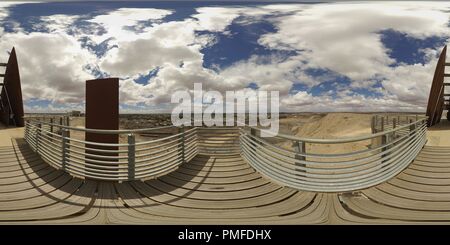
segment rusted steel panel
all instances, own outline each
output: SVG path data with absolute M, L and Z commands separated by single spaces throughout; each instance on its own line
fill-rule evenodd
M 10 54 L 8 62 L 6 65 L 4 80 L 3 79 L 4 86 L 2 87 L 1 96 L 4 109 L 0 112 L 2 121 L 6 125 L 13 125 L 23 127 L 24 125 L 24 118 L 23 120 L 24 113 L 22 95 L 20 76 L 16 54 L 14 47 Z M 13 115 L 13 118 L 10 118 L 10 111 Z
M 436 66 L 431 88 L 430 90 L 428 104 L 426 114 L 428 117 L 428 122 L 427 126 L 432 126 L 440 121 L 440 117 L 444 108 L 443 104 L 444 96 L 444 76 L 445 70 L 446 50 L 447 46 L 445 46 L 442 51 Z
M 91 129 L 119 130 L 119 82 L 118 78 L 109 78 L 107 79 L 86 80 L 86 128 Z M 86 132 L 85 137 L 86 141 L 93 142 L 102 143 L 117 144 L 119 140 L 119 134 L 102 134 Z M 118 150 L 118 147 L 114 146 L 99 146 L 87 144 L 86 147 L 97 149 L 110 150 Z M 103 153 L 90 150 L 86 150 L 86 153 L 107 156 L 117 156 L 117 153 Z M 88 162 L 99 166 L 95 169 L 105 169 L 101 166 L 111 166 L 111 164 L 104 164 Z M 101 158 L 89 157 L 89 159 L 115 162 L 117 160 L 108 160 Z

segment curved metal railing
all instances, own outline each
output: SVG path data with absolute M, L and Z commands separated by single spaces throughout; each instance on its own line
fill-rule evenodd
M 402 116 L 374 116 L 372 122 L 372 134 L 357 137 L 330 139 L 304 138 L 283 134 L 279 134 L 272 138 L 263 138 L 258 135 L 263 130 L 255 127 L 205 127 L 179 128 L 172 126 L 131 130 L 100 130 L 71 127 L 61 119 L 59 125 L 52 120 L 26 118 L 25 139 L 31 147 L 35 151 L 48 163 L 56 168 L 64 170 L 74 176 L 94 179 L 115 181 L 144 180 L 159 177 L 177 169 L 183 162 L 188 162 L 198 154 L 217 155 L 227 155 L 240 154 L 257 171 L 282 185 L 301 190 L 323 192 L 339 192 L 363 189 L 383 182 L 397 175 L 413 161 L 426 141 L 426 117 L 420 116 L 400 115 Z M 87 132 L 101 134 L 119 134 L 119 144 L 109 144 L 85 141 L 83 135 Z
M 154 128 L 131 130 L 101 130 L 72 127 L 41 120 L 26 118 L 25 131 L 25 139 L 34 151 L 38 153 L 44 161 L 56 168 L 61 169 L 75 176 L 101 180 L 122 181 L 151 179 L 168 173 L 177 169 L 179 165 L 192 159 L 197 153 L 196 128 L 185 129 L 169 126 Z M 100 134 L 119 134 L 119 144 L 114 144 L 91 142 L 84 140 L 84 132 Z M 164 136 L 150 139 L 141 135 L 150 133 Z
M 426 117 L 403 115 L 389 118 L 385 116 L 374 117 L 372 124 L 373 134 L 349 138 L 329 139 L 317 139 L 296 137 L 291 135 L 279 134 L 275 137 L 277 140 L 261 138 L 258 135 L 262 129 L 251 127 L 245 127 L 240 130 L 240 138 L 242 155 L 252 167 L 261 173 L 280 184 L 301 190 L 321 192 L 341 192 L 362 189 L 379 184 L 395 176 L 408 166 L 415 158 L 426 142 Z M 330 145 L 339 144 L 340 149 L 349 148 L 349 152 L 334 152 Z
M 59 117 L 59 121 L 52 117 L 44 118 L 27 117 L 25 124 L 25 139 L 34 151 L 38 153 L 49 165 L 67 172 L 76 177 L 113 181 L 146 180 L 167 174 L 175 170 L 184 162 L 188 162 L 198 154 L 221 155 L 240 154 L 239 139 L 239 130 L 235 127 L 220 127 L 206 128 L 198 127 L 188 128 L 169 126 L 151 128 L 127 130 L 103 130 L 82 128 L 70 126 L 68 118 Z M 92 142 L 84 140 L 85 133 L 106 134 L 114 134 L 119 135 L 119 143 L 115 144 Z

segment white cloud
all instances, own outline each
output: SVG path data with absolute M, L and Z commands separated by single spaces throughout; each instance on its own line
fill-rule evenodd
M 315 102 L 315 98 L 310 94 L 304 91 L 299 91 L 297 93 L 282 100 L 282 103 L 289 107 L 290 106 L 301 106 L 310 105 L 314 103 Z
M 144 8 L 121 8 L 107 14 L 99 15 L 88 21 L 92 23 L 100 24 L 101 26 L 105 27 L 106 31 L 103 35 L 98 36 L 94 35 L 90 37 L 96 42 L 100 43 L 110 38 L 113 38 L 117 40 L 125 41 L 134 40 L 138 34 L 131 29 L 127 28 L 139 25 L 140 22 L 147 21 L 157 21 L 170 14 L 174 11 L 164 9 Z
M 79 103 L 83 101 L 84 87 L 84 81 L 94 77 L 84 70 L 84 66 L 95 61 L 95 57 L 86 50 L 82 48 L 75 38 L 61 33 L 32 33 L 28 34 L 20 33 L 8 33 L 3 36 L 0 45 L 0 50 L 10 50 L 13 43 L 16 49 L 21 76 L 23 95 L 25 100 L 33 98 L 44 99 L 59 103 Z
M 394 62 L 387 54 L 386 49 L 383 45 L 377 32 L 388 29 L 393 29 L 415 37 L 421 38 L 432 35 L 449 35 L 448 22 L 448 14 L 440 11 L 450 5 L 446 3 L 440 5 L 441 10 L 438 10 L 436 4 L 419 4 L 413 6 L 409 3 L 357 3 L 345 4 L 338 3 L 336 4 L 319 4 L 297 12 L 297 14 L 280 17 L 277 23 L 278 32 L 274 34 L 270 33 L 265 35 L 260 39 L 260 43 L 275 49 L 281 47 L 297 50 L 308 50 L 302 54 L 313 66 L 327 68 L 356 80 L 363 80 L 368 79 L 378 74 L 384 74 L 389 70 L 388 66 Z
M 81 16 L 57 15 L 42 17 L 42 22 L 51 33 L 13 33 L 3 34 L 0 50 L 9 50 L 12 42 L 17 48 L 22 76 L 25 98 L 38 98 L 59 102 L 82 103 L 84 96 L 84 80 L 94 77 L 84 66 L 97 66 L 101 72 L 121 78 L 120 87 L 121 102 L 129 105 L 144 104 L 150 107 L 163 106 L 170 101 L 170 94 L 177 89 L 191 90 L 194 82 L 203 82 L 205 89 L 224 90 L 242 90 L 253 82 L 262 90 L 279 90 L 282 97 L 282 105 L 285 109 L 308 111 L 353 110 L 424 110 L 437 55 L 433 47 L 424 50 L 426 64 L 401 64 L 393 67 L 395 60 L 389 57 L 388 51 L 381 41 L 380 30 L 393 29 L 415 38 L 423 38 L 431 36 L 450 36 L 448 24 L 450 3 L 385 3 L 288 4 L 272 4 L 256 7 L 204 7 L 195 9 L 199 12 L 181 21 L 162 22 L 163 17 L 173 14 L 175 10 L 123 8 L 96 16 L 86 21 L 103 28 L 105 32 L 78 32 L 74 22 Z M 273 22 L 277 32 L 263 35 L 257 42 L 271 50 L 290 50 L 298 52 L 290 57 L 278 54 L 260 56 L 256 55 L 216 71 L 204 67 L 202 49 L 220 41 L 212 33 L 199 35 L 195 31 L 205 31 L 233 35 L 228 28 L 237 19 L 242 26 L 261 20 Z M 353 80 L 350 86 L 337 83 L 334 98 L 330 92 L 315 96 L 305 91 L 296 91 L 291 95 L 293 85 L 300 83 L 308 87 L 316 86 L 325 81 L 334 81 L 334 74 L 348 77 Z M 100 59 L 80 45 L 79 37 L 87 37 L 91 46 L 108 40 L 108 47 L 118 46 L 107 51 Z M 308 75 L 305 71 L 310 68 L 329 70 L 331 75 L 317 77 Z M 138 84 L 135 80 L 157 68 L 157 74 L 144 84 Z M 379 92 L 377 97 L 352 93 L 348 90 L 356 88 Z M 0 20 L 9 14 L 0 4 Z M 382 88 L 373 87 L 378 81 L 382 82 Z
M 58 15 L 54 15 L 41 17 L 41 22 L 37 23 L 34 28 L 43 28 L 47 30 L 47 32 L 67 32 L 67 30 L 74 27 L 73 24 L 79 17 L 74 15 L 70 15 L 56 14 Z

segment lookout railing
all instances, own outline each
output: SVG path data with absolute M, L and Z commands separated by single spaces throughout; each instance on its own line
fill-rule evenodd
M 126 130 L 101 130 L 71 127 L 61 119 L 59 124 L 54 118 L 26 118 L 25 129 L 25 139 L 31 147 L 36 152 L 50 165 L 67 172 L 76 177 L 114 181 L 146 180 L 165 175 L 177 169 L 181 164 L 188 162 L 198 154 L 217 155 L 239 154 L 257 171 L 282 185 L 306 191 L 329 192 L 351 191 L 366 188 L 383 182 L 397 175 L 413 161 L 426 141 L 426 117 L 413 115 L 399 116 L 374 116 L 372 120 L 372 134 L 350 138 L 322 139 L 306 138 L 283 134 L 270 138 L 261 138 L 260 134 L 263 129 L 248 126 L 238 127 L 180 127 L 168 126 L 153 128 Z M 104 134 L 119 134 L 119 144 L 110 144 L 84 141 L 85 132 Z
M 277 140 L 261 138 L 259 134 L 263 129 L 252 127 L 241 128 L 240 139 L 243 158 L 258 171 L 273 180 L 283 185 L 302 190 L 321 192 L 342 192 L 363 189 L 383 182 L 397 175 L 413 161 L 426 142 L 426 117 L 420 116 L 401 115 L 392 117 L 390 121 L 388 116 L 375 116 L 372 120 L 372 129 L 374 133 L 363 136 L 345 138 L 329 139 L 306 138 L 283 134 L 279 134 L 275 137 Z M 333 151 L 333 145 L 339 145 L 339 152 Z

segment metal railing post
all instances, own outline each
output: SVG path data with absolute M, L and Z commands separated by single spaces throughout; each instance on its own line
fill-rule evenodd
M 390 133 L 385 134 L 382 136 L 382 140 L 381 144 L 386 146 L 384 146 L 382 149 L 382 152 L 384 152 L 388 150 L 393 146 L 391 145 L 386 145 L 387 144 L 388 144 L 393 140 L 394 132 L 392 132 Z M 391 154 L 392 153 L 383 153 L 381 156 L 381 158 L 385 158 L 387 156 Z M 388 159 L 384 159 L 380 162 L 383 163 L 386 161 L 388 161 Z
M 40 140 L 41 134 L 41 130 L 42 124 L 40 123 L 38 123 L 37 126 L 36 132 L 37 130 L 36 139 L 36 152 L 39 153 Z
M 411 137 L 414 133 L 415 128 L 416 130 L 416 123 L 412 124 L 413 123 L 413 119 L 410 119 L 409 122 L 411 124 L 409 128 L 410 134 Z
M 63 118 L 61 117 L 59 117 L 59 127 L 58 134 L 62 135 L 62 133 L 63 127 L 62 129 L 63 123 Z
M 68 129 L 62 129 L 61 136 L 62 134 L 62 170 L 66 170 L 66 168 L 68 161 L 68 146 L 69 148 L 68 142 L 69 140 L 67 139 L 71 136 L 69 136 L 70 133 Z
M 184 125 L 182 125 L 179 129 L 179 133 L 181 133 L 181 139 L 180 137 L 181 143 L 180 141 L 181 157 L 182 163 L 185 163 L 185 132 Z
M 297 153 L 306 153 L 305 142 L 299 141 L 294 141 L 292 146 L 294 151 Z M 298 154 L 297 155 L 296 153 L 294 158 L 298 160 L 306 160 L 306 157 Z M 297 163 L 294 165 L 300 166 L 306 168 L 306 164 L 301 163 Z M 300 172 L 306 172 L 306 170 L 300 170 Z
M 28 141 L 28 130 L 29 124 L 28 126 L 28 121 L 25 121 L 24 124 L 25 124 L 24 133 L 24 137 L 25 141 L 29 142 Z
M 128 134 L 128 180 L 135 180 L 135 135 L 133 134 Z
M 50 137 L 50 141 L 53 142 L 53 133 L 52 135 L 53 131 L 53 124 L 54 120 L 52 116 L 50 119 L 50 134 L 47 135 Z
M 394 130 L 397 126 L 397 119 L 395 118 L 393 118 L 393 128 Z M 396 131 L 394 131 L 392 137 L 393 135 L 394 140 L 396 137 Z
M 376 115 L 374 116 L 372 116 L 371 125 L 371 129 L 372 133 L 375 133 L 376 131 Z

